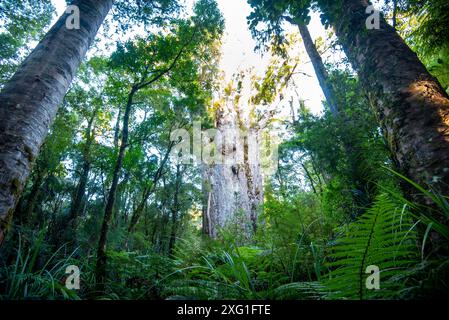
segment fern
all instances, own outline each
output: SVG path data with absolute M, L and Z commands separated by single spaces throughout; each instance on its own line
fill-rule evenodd
M 164 286 L 162 295 L 167 297 L 167 299 L 172 300 L 203 300 L 218 299 L 223 298 L 222 293 L 223 291 L 226 292 L 224 287 L 221 283 L 213 281 L 203 280 L 198 279 L 194 280 L 186 279 L 178 279 L 168 283 Z
M 295 282 L 280 286 L 273 291 L 275 300 L 321 300 L 323 297 L 323 286 L 318 282 Z
M 47 229 L 43 228 L 38 234 L 36 240 L 27 248 L 22 239 L 22 235 L 19 232 L 18 239 L 18 247 L 14 265 L 0 265 L 0 300 L 24 300 L 42 298 L 76 300 L 81 299 L 76 293 L 66 288 L 60 281 L 64 278 L 66 267 L 74 262 L 73 258 L 74 252 L 63 259 L 58 260 L 57 258 L 65 246 L 59 247 L 50 257 L 38 264 L 37 257 L 41 254 L 42 250 L 44 237 Z
M 359 220 L 349 225 L 348 230 L 342 238 L 338 239 L 329 256 L 331 261 L 326 264 L 331 271 L 328 275 L 328 279 L 324 283 L 330 299 L 358 299 L 395 298 L 400 292 L 404 277 L 412 266 L 416 265 L 417 251 L 415 243 L 416 236 L 411 216 L 407 210 L 406 206 L 402 207 L 385 194 L 381 194 L 377 198 L 373 206 L 362 215 Z M 372 265 L 379 267 L 380 271 L 380 290 L 367 290 L 366 281 L 370 274 L 365 273 L 367 267 Z

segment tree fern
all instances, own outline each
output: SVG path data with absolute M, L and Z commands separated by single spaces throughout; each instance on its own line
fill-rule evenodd
M 327 264 L 331 271 L 328 275 L 328 280 L 324 281 L 329 298 L 336 299 L 361 299 L 392 298 L 397 297 L 402 285 L 402 280 L 411 266 L 415 265 L 418 251 L 415 244 L 415 234 L 411 216 L 406 209 L 406 206 L 401 206 L 385 194 L 381 194 L 377 198 L 372 207 L 368 210 L 355 222 L 349 225 L 348 229 L 343 237 L 338 239 L 329 256 L 330 260 Z M 380 290 L 367 290 L 366 281 L 370 274 L 365 273 L 367 267 L 372 265 L 378 267 L 380 271 Z

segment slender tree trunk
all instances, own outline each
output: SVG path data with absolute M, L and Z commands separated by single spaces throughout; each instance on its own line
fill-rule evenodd
M 72 247 L 75 247 L 77 242 L 77 238 L 78 220 L 81 212 L 84 207 L 86 193 L 86 189 L 88 181 L 89 174 L 91 169 L 91 149 L 94 139 L 95 135 L 93 127 L 96 115 L 96 112 L 94 112 L 91 117 L 88 121 L 88 125 L 86 129 L 86 141 L 83 150 L 83 162 L 79 179 L 72 201 L 71 207 L 65 234 L 66 241 L 72 245 Z
M 311 60 L 313 66 L 317 77 L 324 94 L 330 110 L 334 116 L 338 115 L 340 110 L 338 106 L 338 103 L 329 80 L 329 76 L 322 59 L 312 39 L 307 26 L 302 24 L 298 24 L 298 26 L 306 51 L 308 55 Z
M 112 6 L 114 0 L 77 0 L 72 3 L 78 6 L 80 13 L 80 29 L 68 29 L 65 23 L 70 14 L 64 13 L 24 62 L 15 74 L 4 87 L 0 95 L 0 243 L 2 242 L 15 206 L 30 173 L 32 164 L 36 158 L 40 148 L 56 115 L 57 110 L 77 70 L 98 30 Z
M 393 0 L 393 10 L 392 25 L 394 29 L 396 29 L 397 23 L 397 19 L 398 5 L 397 0 Z
M 82 206 L 86 188 L 91 165 L 89 161 L 84 161 L 81 173 L 78 184 L 76 190 L 75 196 L 71 207 L 70 218 L 73 224 L 73 229 L 76 230 L 76 220 L 78 219 L 80 210 Z
M 104 213 L 103 221 L 98 245 L 96 267 L 95 271 L 98 288 L 102 291 L 106 274 L 106 262 L 107 258 L 106 255 L 107 237 L 117 192 L 118 183 L 125 153 L 127 148 L 128 140 L 129 120 L 133 102 L 133 98 L 137 90 L 137 86 L 133 86 L 129 95 L 124 116 L 121 143 L 113 174 L 111 186 L 109 191 Z
M 341 0 L 341 4 L 330 8 L 326 2 L 322 2 L 321 8 L 327 16 L 331 16 L 338 37 L 351 63 L 357 71 L 363 85 L 376 101 L 377 110 L 385 130 L 390 147 L 402 170 L 409 178 L 423 185 L 428 185 L 445 195 L 449 195 L 449 97 L 437 80 L 428 72 L 416 55 L 390 25 L 381 16 L 379 29 L 370 30 L 365 26 L 369 15 L 365 13 L 369 3 L 365 0 Z
M 316 161 L 311 153 L 310 155 L 311 159 L 311 165 L 316 177 L 317 177 L 319 190 L 322 195 L 323 191 L 323 185 L 329 182 L 330 181 L 326 181 L 326 178 L 321 169 L 319 166 L 317 168 Z M 322 181 L 325 180 L 324 182 Z
M 172 217 L 171 231 L 169 243 L 169 254 L 171 255 L 173 252 L 175 246 L 177 230 L 178 219 L 179 209 L 180 211 L 179 195 L 180 189 L 182 182 L 182 174 L 179 163 L 177 166 L 176 173 L 176 177 L 174 197 L 172 208 L 172 214 L 171 219 Z
M 326 98 L 330 110 L 334 117 L 345 120 L 347 117 L 344 108 L 345 101 L 339 100 L 335 89 L 332 84 L 331 80 L 321 57 L 312 39 L 307 26 L 301 24 L 297 24 L 307 52 L 310 58 L 321 87 Z M 357 207 L 364 207 L 368 204 L 362 198 L 370 199 L 370 194 L 366 191 L 373 187 L 373 183 L 362 178 L 360 174 L 364 167 L 365 159 L 363 155 L 358 157 L 355 148 L 359 142 L 352 136 L 343 136 L 342 141 L 349 167 L 350 177 L 353 187 L 357 189 L 365 197 L 361 197 L 353 194 L 353 200 Z
M 174 69 L 187 46 L 193 40 L 194 32 L 192 38 L 181 48 L 176 56 L 167 68 L 162 70 L 156 75 L 147 81 L 143 78 L 141 82 L 133 85 L 129 95 L 123 118 L 123 124 L 120 149 L 114 170 L 112 183 L 108 194 L 108 198 L 106 203 L 104 215 L 97 252 L 97 259 L 95 272 L 99 291 L 103 291 L 104 287 L 104 282 L 106 274 L 106 253 L 107 237 L 110 223 L 115 202 L 117 193 L 118 182 L 124 156 L 127 148 L 128 140 L 129 123 L 130 115 L 133 104 L 134 95 L 141 89 L 148 87 L 160 79 Z
M 142 197 L 138 205 L 134 211 L 131 217 L 131 219 L 128 228 L 128 235 L 132 232 L 133 232 L 145 208 L 146 203 L 148 199 L 153 192 L 153 185 L 146 187 L 143 192 Z
M 36 206 L 37 201 L 40 195 L 40 189 L 44 180 L 44 175 L 43 173 L 38 171 L 34 182 L 29 194 L 27 203 L 25 207 L 21 213 L 21 223 L 24 224 L 28 222 L 31 217 L 33 213 Z
M 75 232 L 77 227 L 77 221 L 83 202 L 85 195 L 86 188 L 91 167 L 91 159 L 90 153 L 95 134 L 93 128 L 94 121 L 95 121 L 96 114 L 95 112 L 88 121 L 88 125 L 86 129 L 86 141 L 85 145 L 83 149 L 83 164 L 80 177 L 72 203 L 71 207 L 70 216 L 70 222 L 72 230 Z
M 120 137 L 120 124 L 122 112 L 122 108 L 119 108 L 118 116 L 117 117 L 117 121 L 114 130 L 114 145 L 117 149 L 118 148 L 118 144 Z
M 301 165 L 306 174 L 306 175 L 308 178 L 311 185 L 312 189 L 314 193 L 314 194 L 318 194 L 314 184 L 315 182 L 310 173 L 305 164 L 301 163 Z
M 162 177 L 164 172 L 165 167 L 169 158 L 171 151 L 174 145 L 174 142 L 170 142 L 164 157 L 161 162 L 161 163 L 152 180 L 151 185 L 147 185 L 145 188 L 140 202 L 133 214 L 128 228 L 128 233 L 131 233 L 133 231 L 139 220 L 147 202 L 150 196 L 154 191 L 159 181 Z

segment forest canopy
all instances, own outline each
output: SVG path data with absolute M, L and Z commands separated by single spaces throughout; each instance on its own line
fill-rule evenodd
M 0 0 L 0 300 L 415 300 L 447 296 L 449 289 L 449 41 L 447 31 L 449 4 L 446 0 L 369 0 L 201 0 L 189 1 L 167 0 Z

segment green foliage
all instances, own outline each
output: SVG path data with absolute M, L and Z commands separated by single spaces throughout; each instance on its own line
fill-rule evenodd
M 274 180 L 274 186 L 281 188 L 286 185 L 294 185 L 298 182 L 297 175 L 302 173 L 305 181 L 300 184 L 301 188 L 304 184 L 322 199 L 322 208 L 328 216 L 344 218 L 351 220 L 363 212 L 364 208 L 369 207 L 377 191 L 377 181 L 382 181 L 383 185 L 393 184 L 392 179 L 381 169 L 383 165 L 391 162 L 388 150 L 374 113 L 369 109 L 369 102 L 364 95 L 356 77 L 349 70 L 331 69 L 330 75 L 339 105 L 341 109 L 337 116 L 328 111 L 321 115 L 313 115 L 304 106 L 300 106 L 297 119 L 291 124 L 295 134 L 281 146 L 280 151 L 281 167 L 278 174 L 278 181 Z
M 18 66 L 26 55 L 33 48 L 29 45 L 34 41 L 40 40 L 44 31 L 51 21 L 54 9 L 50 0 L 42 0 L 38 1 L 30 0 L 5 0 L 0 2 L 0 87 L 11 77 Z
M 280 286 L 274 290 L 275 299 L 280 300 L 320 300 L 324 298 L 323 289 L 323 285 L 318 282 L 299 282 L 295 283 L 291 283 L 284 285 Z
M 323 214 L 323 208 L 318 198 L 312 194 L 298 194 L 295 198 L 283 200 L 274 198 L 272 191 L 267 190 L 266 198 L 263 215 L 260 218 L 263 222 L 257 234 L 257 239 L 260 244 L 266 246 L 271 253 L 272 265 L 276 269 L 280 270 L 288 276 L 291 282 L 298 281 L 315 281 L 320 279 L 322 271 L 323 253 L 321 249 L 325 244 L 327 239 L 333 235 L 333 225 L 338 221 L 333 218 Z
M 308 24 L 310 17 L 309 19 L 310 0 L 291 1 L 289 0 L 276 1 L 262 0 L 249 0 L 248 2 L 253 9 L 253 12 L 248 16 L 249 26 L 254 38 L 258 40 L 257 48 L 261 48 L 268 43 L 272 42 L 276 47 L 286 40 L 282 24 L 285 19 L 297 21 L 299 23 Z
M 387 193 L 397 201 L 410 209 L 410 213 L 417 221 L 417 223 L 421 223 L 426 227 L 421 229 L 422 239 L 420 239 L 420 244 L 421 262 L 414 269 L 414 287 L 410 287 L 413 296 L 422 298 L 431 297 L 437 298 L 447 294 L 448 286 L 446 281 L 449 275 L 449 258 L 443 254 L 448 252 L 449 229 L 448 225 L 449 217 L 449 206 L 448 197 L 432 190 L 428 190 L 402 175 L 390 169 L 389 171 L 412 188 L 415 201 L 410 200 L 388 188 L 384 188 Z
M 420 39 L 420 48 L 427 52 L 436 51 L 440 49 L 442 45 L 449 43 L 449 37 L 447 33 L 447 21 L 449 21 L 449 4 L 444 0 L 423 1 L 421 0 L 409 0 L 408 10 L 416 14 L 419 22 L 419 28 L 414 31 L 416 36 Z
M 288 277 L 283 276 L 279 269 L 275 269 L 273 263 L 274 256 L 272 252 L 255 247 L 235 247 L 230 251 L 221 251 L 216 246 L 212 250 L 204 252 L 197 264 L 179 269 L 179 274 L 177 279 L 165 283 L 164 291 L 168 299 L 246 299 L 252 300 L 257 299 L 316 299 L 323 296 L 320 290 L 323 286 L 316 282 L 307 282 L 289 283 Z
M 62 260 L 60 256 L 64 247 L 61 247 L 52 254 L 48 256 L 47 260 L 42 260 L 37 257 L 44 254 L 45 248 L 44 240 L 48 228 L 44 226 L 29 244 L 20 232 L 18 235 L 18 247 L 15 254 L 15 261 L 10 265 L 4 264 L 5 260 L 0 265 L 0 300 L 21 300 L 42 299 L 42 297 L 46 297 L 50 299 L 66 299 L 77 300 L 81 298 L 74 291 L 67 289 L 64 282 L 66 267 L 73 264 L 74 260 L 72 259 L 73 253 Z
M 238 211 L 228 226 L 219 231 L 219 239 L 211 240 L 201 233 L 201 207 L 205 205 L 202 166 L 183 166 L 167 156 L 171 150 L 170 135 L 173 129 L 183 128 L 192 134 L 192 121 L 201 120 L 204 128 L 214 128 L 209 112 L 217 97 L 222 76 L 219 64 L 224 21 L 215 0 L 199 0 L 189 13 L 175 0 L 139 1 L 117 0 L 103 30 L 109 35 L 116 26 L 121 30 L 111 40 L 117 44 L 96 49 L 80 68 L 33 169 L 32 175 L 15 212 L 14 227 L 0 253 L 0 299 L 382 299 L 407 299 L 432 297 L 447 293 L 448 259 L 442 256 L 449 240 L 449 204 L 447 196 L 430 191 L 391 171 L 394 166 L 376 116 L 370 108 L 372 104 L 351 69 L 336 63 L 326 66 L 340 108 L 338 116 L 330 113 L 325 102 L 323 114 L 311 114 L 304 101 L 291 100 L 292 121 L 276 120 L 285 130 L 286 141 L 281 146 L 278 172 L 265 178 L 264 204 L 261 208 L 256 233 L 252 235 L 253 225 L 242 224 L 247 213 Z M 293 75 L 302 68 L 297 54 L 298 36 L 284 34 L 284 21 L 308 24 L 310 10 L 324 5 L 331 12 L 340 5 L 340 1 L 249 0 L 253 10 L 249 18 L 249 26 L 260 47 L 266 46 L 271 55 L 267 72 L 261 76 L 240 72 L 225 90 L 225 98 L 235 103 L 247 98 L 251 126 L 257 126 L 266 108 L 279 100 L 284 103 L 283 89 L 294 82 Z M 0 5 L 0 84 L 10 76 L 31 45 L 42 36 L 53 15 L 52 1 L 2 1 Z M 443 22 L 447 19 L 446 4 L 440 1 L 426 2 L 399 0 L 401 13 L 412 13 L 410 31 L 401 23 L 398 27 L 432 73 L 439 78 L 444 87 L 449 88 L 447 41 Z M 129 137 L 118 180 L 118 185 L 107 241 L 107 273 L 103 291 L 99 292 L 94 273 L 99 232 L 123 133 L 123 118 L 132 88 L 138 86 L 129 109 Z M 81 268 L 81 291 L 72 292 L 65 287 L 65 269 L 70 264 Z M 369 264 L 379 266 L 381 291 L 372 291 L 365 288 L 366 268 Z M 411 185 L 430 205 L 415 201 L 399 192 L 397 177 Z M 74 201 L 81 189 L 81 199 L 75 223 L 70 220 Z M 242 96 L 243 78 L 251 80 L 251 97 Z M 136 213 L 138 218 L 134 228 L 129 228 Z M 328 23 L 331 17 L 323 16 L 323 22 Z
M 165 23 L 169 20 L 181 10 L 181 4 L 176 0 L 158 0 L 154 1 L 144 0 L 131 1 L 123 0 L 119 0 L 114 3 L 113 21 L 119 21 L 119 30 L 124 33 L 129 31 L 135 24 L 142 25 L 147 29 L 154 25 L 161 25 Z
M 401 1 L 398 10 L 398 25 L 397 29 L 399 33 L 416 53 L 427 68 L 440 82 L 447 91 L 449 90 L 449 48 L 448 44 L 449 40 L 446 30 L 447 21 L 449 20 L 448 11 L 448 5 L 447 1 L 441 0 L 431 1 L 411 0 Z
M 336 244 L 332 247 L 332 251 L 328 256 L 330 260 L 327 265 L 331 270 L 329 274 L 329 279 L 324 282 L 330 297 L 334 299 L 368 299 L 377 298 L 388 299 L 400 297 L 400 291 L 404 284 L 400 279 L 417 261 L 416 234 L 411 217 L 406 207 L 401 208 L 401 206 L 385 194 L 380 194 L 376 199 L 374 205 L 355 222 L 348 225 L 343 237 L 337 239 Z M 380 270 L 380 290 L 367 290 L 366 281 L 368 276 L 365 272 L 369 266 L 377 266 Z
M 108 256 L 111 271 L 108 277 L 110 280 L 106 283 L 108 295 L 105 297 L 124 299 L 155 299 L 160 298 L 160 292 L 162 288 L 158 283 L 163 276 L 173 271 L 173 263 L 169 258 L 158 254 L 150 250 L 146 252 L 109 251 Z

